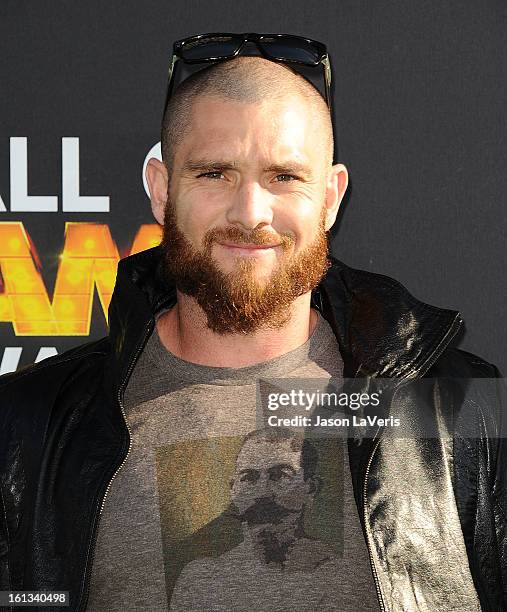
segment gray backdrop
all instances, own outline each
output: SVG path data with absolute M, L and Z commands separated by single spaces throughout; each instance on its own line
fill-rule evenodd
M 504 0 L 377 1 L 292 1 L 243 0 L 111 2 L 89 0 L 85 2 L 4 0 L 0 6 L 0 47 L 2 51 L 0 79 L 0 195 L 7 210 L 0 213 L 0 222 L 21 221 L 37 249 L 48 295 L 52 294 L 67 220 L 106 222 L 121 252 L 125 252 L 139 224 L 153 221 L 140 177 L 146 152 L 159 140 L 159 123 L 172 40 L 196 33 L 218 31 L 285 32 L 304 35 L 327 42 L 332 58 L 339 160 L 348 166 L 352 182 L 333 241 L 333 252 L 347 264 L 396 277 L 418 298 L 437 306 L 460 309 L 467 325 L 460 346 L 498 364 L 507 373 L 505 307 L 506 171 L 507 155 L 505 140 L 507 11 Z M 110 212 L 64 213 L 30 213 L 10 212 L 9 138 L 27 137 L 29 194 L 62 194 L 61 138 L 79 137 L 81 194 L 110 196 Z M 90 337 L 16 337 L 11 323 L 0 323 L 0 361 L 5 347 L 22 347 L 19 366 L 34 360 L 41 346 L 55 347 L 58 351 L 105 334 L 105 320 L 95 298 Z

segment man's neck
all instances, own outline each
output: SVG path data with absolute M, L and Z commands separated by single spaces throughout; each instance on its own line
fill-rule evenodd
M 291 315 L 287 323 L 278 329 L 262 328 L 250 335 L 236 334 L 223 335 L 217 334 L 207 327 L 205 313 L 193 298 L 178 292 L 176 305 L 157 320 L 157 330 L 163 345 L 173 354 L 186 361 L 212 367 L 227 367 L 238 368 L 256 364 L 278 357 L 304 344 L 312 334 L 318 319 L 318 313 L 310 307 L 311 292 L 296 298 L 291 307 Z

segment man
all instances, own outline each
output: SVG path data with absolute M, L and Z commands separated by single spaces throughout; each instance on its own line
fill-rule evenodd
M 1 589 L 69 590 L 71 610 L 167 610 L 179 572 L 191 558 L 221 556 L 243 541 L 217 521 L 227 508 L 228 488 L 242 438 L 258 428 L 254 390 L 260 378 L 362 379 L 367 386 L 382 377 L 394 380 L 389 408 L 415 423 L 423 414 L 440 434 L 431 438 L 349 437 L 347 454 L 331 456 L 326 464 L 331 471 L 341 464 L 343 496 L 355 499 L 350 515 L 351 549 L 343 548 L 343 571 L 336 579 L 352 597 L 345 606 L 339 601 L 326 602 L 325 610 L 501 610 L 506 608 L 507 546 L 504 442 L 500 439 L 503 409 L 496 392 L 479 388 L 475 380 L 499 376 L 493 365 L 449 346 L 461 324 L 460 314 L 419 303 L 395 280 L 350 268 L 327 256 L 326 233 L 333 225 L 347 185 L 347 169 L 341 164 L 332 165 L 332 129 L 326 105 L 314 87 L 283 63 L 257 57 L 240 57 L 211 66 L 186 80 L 169 101 L 163 124 L 163 163 L 153 158 L 146 167 L 153 212 L 164 231 L 162 246 L 121 261 L 110 311 L 110 336 L 1 379 L 0 468 L 3 515 L 0 535 Z M 234 610 L 245 610 L 259 575 L 252 571 L 249 582 L 242 574 Z M 333 518 L 323 504 L 319 510 L 338 550 L 341 535 L 333 529 Z M 431 391 L 425 394 L 412 381 L 427 378 Z M 203 529 L 217 520 L 214 531 Z
M 339 559 L 330 546 L 306 534 L 305 523 L 321 484 L 320 478 L 316 475 L 318 459 L 316 447 L 309 440 L 285 428 L 255 430 L 245 437 L 236 460 L 235 472 L 231 482 L 231 499 L 234 516 L 241 522 L 242 540 L 237 546 L 217 557 L 206 557 L 194 560 L 185 566 L 177 581 L 171 601 L 171 611 L 201 611 L 206 601 L 205 609 L 242 609 L 243 594 L 248 593 L 245 609 L 308 611 L 313 610 L 332 609 L 338 602 L 341 609 L 347 609 L 355 594 L 346 591 L 349 582 L 336 579 L 347 569 L 342 563 L 344 555 Z M 350 538 L 352 530 L 345 528 L 345 535 Z M 253 586 L 252 575 L 258 577 Z M 354 506 L 351 497 L 349 510 Z M 354 536 L 360 537 L 359 529 Z

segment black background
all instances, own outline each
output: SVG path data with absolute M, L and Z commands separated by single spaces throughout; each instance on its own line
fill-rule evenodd
M 505 118 L 507 79 L 507 12 L 504 0 L 378 1 L 269 2 L 265 0 L 207 1 L 81 2 L 4 0 L 0 6 L 0 194 L 9 208 L 9 137 L 28 137 L 29 194 L 61 196 L 61 137 L 74 136 L 80 139 L 81 195 L 110 195 L 112 212 L 89 215 L 54 213 L 0 214 L 0 221 L 22 220 L 41 255 L 47 289 L 52 296 L 57 255 L 62 250 L 65 221 L 90 220 L 108 223 L 121 251 L 128 247 L 139 224 L 152 222 L 149 202 L 142 185 L 141 170 L 145 155 L 159 139 L 159 125 L 173 40 L 192 34 L 215 31 L 289 32 L 323 40 L 330 50 L 333 70 L 335 114 L 339 159 L 350 169 L 351 185 L 333 241 L 333 253 L 350 265 L 394 276 L 418 298 L 435 305 L 460 310 L 467 325 L 460 346 L 494 362 L 507 373 L 507 327 L 504 323 L 506 252 L 506 173 Z M 34 359 L 39 346 L 56 346 L 61 351 L 89 338 L 15 338 L 10 324 L 0 324 L 0 357 L 4 346 L 24 346 L 22 364 Z M 107 331 L 100 308 L 96 307 L 90 340 Z

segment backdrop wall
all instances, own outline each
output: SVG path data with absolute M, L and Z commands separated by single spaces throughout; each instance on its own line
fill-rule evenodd
M 118 258 L 155 244 L 159 238 L 142 181 L 143 161 L 159 140 L 159 127 L 172 41 L 194 33 L 217 31 L 289 32 L 326 41 L 332 58 L 339 160 L 349 167 L 351 183 L 333 239 L 333 253 L 350 265 L 394 276 L 418 298 L 437 306 L 460 310 L 467 324 L 460 347 L 478 353 L 507 372 L 505 307 L 507 155 L 505 143 L 507 8 L 501 0 L 452 0 L 441 2 L 343 0 L 270 2 L 259 0 L 164 1 L 160 0 L 74 3 L 64 2 L 3 1 L 0 10 L 1 69 L 0 79 L 0 372 L 6 372 L 105 334 L 107 310 Z

